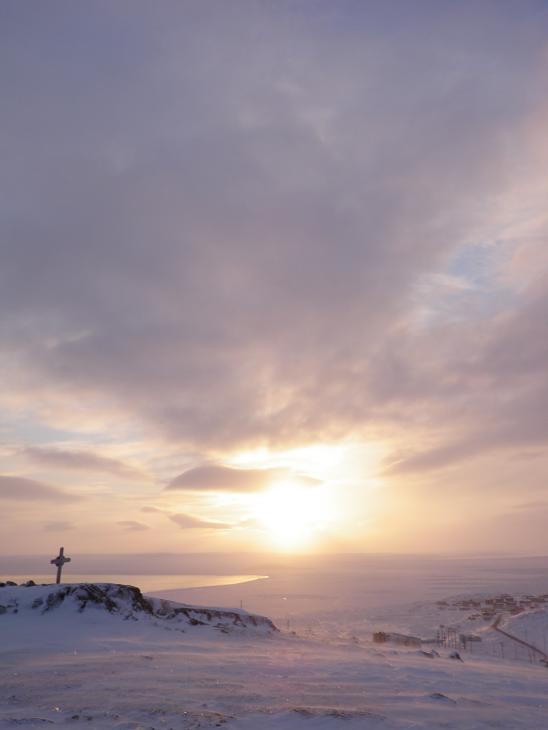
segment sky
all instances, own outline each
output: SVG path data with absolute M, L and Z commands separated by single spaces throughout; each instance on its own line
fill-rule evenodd
M 454 0 L 159 0 L 2 2 L 0 7 L 0 152 L 0 550 L 5 554 L 50 553 L 63 543 L 70 552 L 477 552 L 548 553 L 548 176 L 548 1 Z

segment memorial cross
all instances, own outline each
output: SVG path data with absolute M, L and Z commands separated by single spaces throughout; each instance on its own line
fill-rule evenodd
M 71 558 L 64 555 L 64 547 L 60 547 L 60 551 L 58 556 L 49 562 L 57 566 L 57 571 L 56 582 L 58 585 L 61 581 L 61 574 L 64 564 L 71 561 Z

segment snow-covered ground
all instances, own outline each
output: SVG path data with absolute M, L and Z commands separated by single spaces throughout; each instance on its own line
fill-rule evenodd
M 352 614 L 349 629 L 341 607 L 337 632 L 328 630 L 334 623 L 317 619 L 326 631 L 305 635 L 274 631 L 266 621 L 240 610 L 219 612 L 196 609 L 139 598 L 137 594 L 116 587 L 98 586 L 95 600 L 79 586 L 65 592 L 63 600 L 49 597 L 57 587 L 0 587 L 0 605 L 6 608 L 0 615 L 0 728 L 64 726 L 147 730 L 225 727 L 229 730 L 306 730 L 432 728 L 467 730 L 486 728 L 541 730 L 548 727 L 548 670 L 544 666 L 463 652 L 463 661 L 449 658 L 450 650 L 441 648 L 436 651 L 375 644 L 351 631 L 358 614 Z M 542 620 L 529 615 L 528 621 L 537 623 L 540 636 Z M 512 626 L 527 618 L 523 615 L 511 619 Z M 384 614 L 388 625 L 394 618 Z

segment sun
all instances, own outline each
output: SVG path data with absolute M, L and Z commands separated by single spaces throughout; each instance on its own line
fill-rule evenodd
M 320 535 L 321 531 L 327 526 L 330 520 L 330 511 L 326 491 L 320 487 L 305 486 L 292 482 L 283 482 L 275 484 L 261 495 L 257 495 L 255 516 L 260 525 L 267 531 L 270 539 L 278 549 L 289 551 L 304 548 Z

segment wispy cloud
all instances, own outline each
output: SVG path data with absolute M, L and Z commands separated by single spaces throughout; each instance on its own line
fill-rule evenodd
M 0 478 L 0 499 L 11 500 L 32 500 L 56 502 L 71 502 L 81 500 L 80 496 L 74 494 L 70 494 L 58 488 L 36 480 L 18 476 L 2 475 Z
M 533 502 L 522 503 L 514 505 L 514 510 L 529 512 L 527 511 L 536 512 L 540 512 L 545 513 L 548 509 L 548 501 L 535 501 Z
M 147 477 L 141 470 L 122 461 L 100 455 L 90 451 L 69 451 L 56 448 L 36 447 L 26 447 L 20 452 L 34 462 L 52 468 L 105 473 L 133 480 L 142 480 Z
M 50 521 L 45 524 L 43 528 L 45 532 L 62 532 L 70 530 L 76 529 L 76 525 L 72 523 L 67 521 L 60 520 L 58 521 Z
M 242 469 L 216 465 L 204 465 L 186 471 L 171 480 L 165 489 L 170 490 L 209 491 L 222 491 L 249 492 L 258 491 L 278 481 L 289 481 L 293 483 L 312 485 L 320 483 L 318 480 L 304 475 L 298 475 L 287 469 Z
M 116 523 L 120 526 L 129 531 L 143 531 L 149 529 L 149 526 L 145 524 L 138 521 L 130 520 L 121 520 Z
M 223 530 L 230 529 L 234 526 L 229 523 L 205 520 L 188 514 L 179 513 L 170 515 L 169 518 L 182 529 L 206 529 Z

